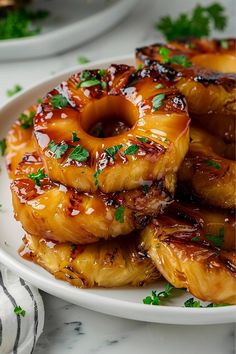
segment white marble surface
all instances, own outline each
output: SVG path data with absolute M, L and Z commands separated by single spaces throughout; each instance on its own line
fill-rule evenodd
M 49 295 L 43 294 L 46 307 L 46 320 L 44 332 L 37 345 L 36 354 L 94 353 L 109 354 L 123 353 L 148 354 L 156 353 L 165 354 L 205 354 L 209 353 L 218 354 L 235 354 L 235 336 L 234 325 L 194 326 L 177 326 L 154 324 L 125 320 L 99 314 L 67 303 Z M 143 0 L 136 8 L 129 17 L 109 32 L 78 48 L 59 56 L 37 60 L 17 62 L 0 62 L 0 106 L 7 101 L 6 90 L 17 83 L 25 88 L 43 78 L 52 75 L 56 72 L 77 64 L 77 58 L 82 55 L 94 60 L 125 54 L 132 53 L 134 47 L 153 42 L 158 40 L 158 35 L 153 26 L 159 16 L 170 13 L 174 15 L 179 11 L 189 9 L 197 2 L 193 0 L 181 0 L 177 1 L 169 0 Z M 224 35 L 235 35 L 235 0 L 227 0 L 223 2 L 227 7 L 227 11 L 230 16 L 230 23 Z M 211 0 L 198 1 L 203 4 L 212 2 Z

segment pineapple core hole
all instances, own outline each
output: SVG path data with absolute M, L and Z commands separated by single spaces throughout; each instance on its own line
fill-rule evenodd
M 88 104 L 84 110 L 81 114 L 81 126 L 89 135 L 94 136 L 99 138 L 103 138 L 115 136 L 125 133 L 133 127 L 138 119 L 138 109 L 129 101 L 123 97 L 115 96 L 107 96 L 98 100 L 95 100 Z

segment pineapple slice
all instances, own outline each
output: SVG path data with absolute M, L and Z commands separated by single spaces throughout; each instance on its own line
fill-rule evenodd
M 137 235 L 133 234 L 126 237 L 119 237 L 114 240 L 104 241 L 89 245 L 76 245 L 69 243 L 58 243 L 30 235 L 26 235 L 23 240 L 24 243 L 19 252 L 21 256 L 38 264 L 50 272 L 58 279 L 64 280 L 77 287 L 84 288 L 97 287 L 95 286 L 108 288 L 115 287 L 119 287 L 128 285 L 133 286 L 143 286 L 148 283 L 152 282 L 159 278 L 160 274 L 146 253 L 140 247 Z
M 235 118 L 236 104 L 235 100 L 236 90 L 236 39 L 220 40 L 212 40 L 192 40 L 189 42 L 171 42 L 166 45 L 156 44 L 148 47 L 138 48 L 136 52 L 137 63 L 152 63 L 153 59 L 159 62 L 156 66 L 157 70 L 169 78 L 171 82 L 175 82 L 176 86 L 186 98 L 190 115 L 193 121 L 198 123 L 204 128 L 223 139 L 225 142 L 234 143 L 236 138 L 236 131 Z M 170 52 L 165 56 L 160 55 L 159 51 L 161 47 L 165 48 Z M 168 61 L 168 57 L 171 58 L 168 64 L 163 64 Z M 189 66 L 189 60 L 193 65 Z M 184 65 L 175 64 L 179 62 Z
M 153 220 L 141 233 L 142 241 L 142 246 L 148 253 L 162 275 L 174 286 L 178 288 L 186 288 L 195 296 L 205 301 L 222 304 L 236 304 L 236 282 L 235 219 L 230 213 L 225 212 L 223 213 L 216 210 L 207 210 L 194 205 L 182 205 L 177 203 L 171 206 L 167 213 Z
M 167 79 L 163 79 L 156 71 L 147 67 L 140 70 L 124 65 L 112 65 L 106 70 L 87 70 L 74 75 L 47 94 L 38 110 L 34 123 L 34 134 L 38 152 L 42 159 L 48 176 L 53 180 L 85 192 L 94 192 L 97 188 L 106 193 L 138 188 L 147 181 L 151 182 L 162 179 L 168 174 L 175 173 L 178 169 L 187 151 L 189 142 L 189 134 L 188 130 L 189 120 L 185 100 L 179 92 Z M 126 126 L 121 134 L 108 136 L 106 134 L 109 129 L 98 133 L 99 124 L 106 126 L 112 125 L 115 121 Z

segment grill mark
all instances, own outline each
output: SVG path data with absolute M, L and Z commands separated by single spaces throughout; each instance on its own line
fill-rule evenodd
M 15 340 L 13 348 L 13 354 L 17 354 L 19 341 L 21 332 L 21 318 L 19 314 L 16 314 L 17 322 L 17 331 Z M 3 291 L 10 301 L 13 307 L 13 310 L 16 306 L 17 308 L 17 304 L 14 298 L 9 292 L 4 283 L 2 273 L 0 270 L 0 286 L 2 287 Z

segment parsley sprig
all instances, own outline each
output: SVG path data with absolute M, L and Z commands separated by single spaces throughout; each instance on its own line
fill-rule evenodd
M 62 108 L 67 106 L 68 102 L 65 96 L 64 96 L 60 94 L 56 95 L 51 98 L 51 103 L 53 107 L 53 108 L 58 109 Z
M 215 169 L 219 170 L 220 168 L 221 170 L 221 165 L 217 162 L 213 160 L 205 160 L 204 162 L 207 166 L 212 167 Z
M 76 87 L 79 89 L 80 88 L 89 88 L 95 86 L 100 85 L 102 89 L 105 89 L 107 85 L 105 81 L 101 80 L 102 76 L 104 76 L 107 72 L 107 70 L 103 69 L 99 69 L 97 75 L 92 77 L 89 71 L 83 71 L 80 78 L 80 82 L 78 83 Z
M 0 146 L 1 156 L 4 156 L 5 155 L 6 147 L 7 147 L 6 144 L 6 140 L 4 137 L 1 141 L 0 139 Z
M 41 184 L 41 180 L 47 177 L 47 176 L 44 171 L 43 169 L 37 169 L 39 170 L 35 173 L 31 173 L 27 176 L 34 181 L 36 182 L 34 183 L 38 186 L 42 185 Z
M 26 311 L 25 310 L 20 307 L 22 306 L 16 306 L 14 309 L 14 313 L 23 317 L 25 317 L 26 313 Z
M 85 64 L 90 62 L 90 60 L 88 58 L 84 56 L 80 56 L 78 59 L 79 64 L 82 64 L 80 65 Z
M 68 157 L 68 159 L 74 160 L 77 161 L 82 162 L 87 160 L 89 156 L 89 154 L 88 150 L 87 150 L 80 145 L 77 145 L 73 150 Z
M 122 144 L 120 144 L 113 146 L 109 147 L 104 150 L 110 157 L 114 159 L 114 157 L 122 147 Z
M 137 153 L 139 149 L 138 145 L 137 144 L 134 144 L 130 145 L 126 150 L 125 148 L 124 155 L 133 155 Z
M 170 53 L 169 49 L 165 47 L 161 47 L 159 50 L 159 52 L 162 57 L 162 62 L 165 64 L 175 64 L 180 65 L 184 67 L 188 67 L 192 66 L 192 64 L 190 60 L 184 55 L 177 55 L 170 57 Z
M 208 6 L 197 5 L 193 10 L 191 14 L 182 13 L 175 19 L 173 19 L 169 16 L 163 16 L 160 20 L 156 25 L 156 29 L 161 31 L 165 37 L 169 41 L 190 38 L 200 38 L 209 36 L 210 32 L 214 28 L 218 30 L 224 30 L 226 26 L 227 22 L 227 18 L 224 11 L 224 7 L 218 3 L 213 3 Z
M 198 308 L 202 308 L 204 307 L 208 308 L 213 307 L 217 307 L 228 306 L 228 304 L 217 304 L 211 303 L 206 306 L 203 306 L 199 300 L 195 300 L 194 298 L 190 298 L 184 302 L 184 307 Z
M 165 97 L 165 94 L 161 93 L 162 94 L 159 94 L 153 97 L 152 102 L 154 112 L 155 111 L 159 109 L 162 105 Z
M 12 88 L 7 90 L 6 93 L 8 97 L 10 97 L 14 96 L 14 95 L 22 90 L 22 86 L 18 85 L 20 84 L 15 84 Z
M 212 243 L 216 246 L 216 247 L 221 248 L 224 242 L 224 227 L 221 227 L 219 230 L 217 235 L 207 234 L 205 234 L 205 237 Z M 191 241 L 197 242 L 201 241 L 200 237 L 198 236 L 194 236 L 196 237 L 191 238 Z
M 19 118 L 21 124 L 20 125 L 21 128 L 25 129 L 32 128 L 33 126 L 33 121 L 35 116 L 35 112 L 31 111 L 30 111 L 28 115 L 27 115 L 24 113 L 21 114 Z
M 124 223 L 124 218 L 125 208 L 122 206 L 121 206 L 117 208 L 115 214 L 115 220 L 121 223 Z
M 48 150 L 50 150 L 53 154 L 56 159 L 58 159 L 62 157 L 69 148 L 69 145 L 65 143 L 66 144 L 57 144 L 52 140 L 48 145 Z
M 172 295 L 173 288 L 174 289 L 175 289 L 171 284 L 167 283 L 164 288 L 164 290 L 158 293 L 156 291 L 152 291 L 151 294 L 151 296 L 147 296 L 147 297 L 143 299 L 143 303 L 149 305 L 160 305 L 162 301 Z

